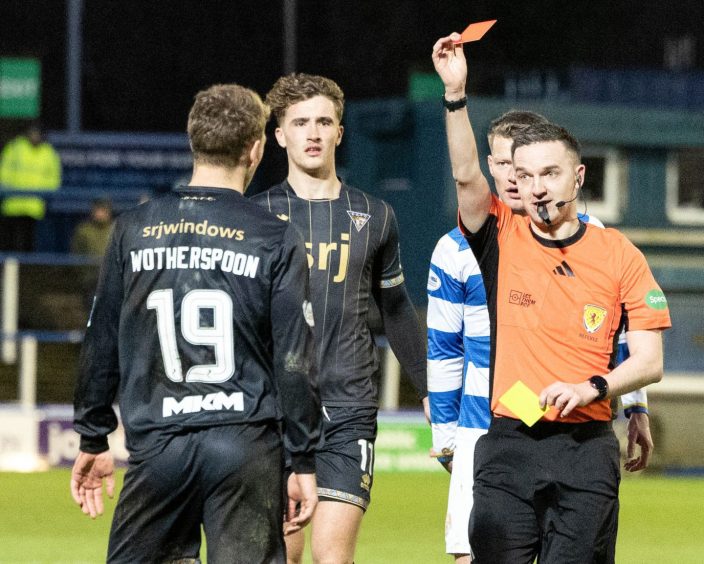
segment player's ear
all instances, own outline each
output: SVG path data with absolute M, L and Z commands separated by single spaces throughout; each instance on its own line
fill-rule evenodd
M 249 157 L 250 167 L 254 167 L 258 166 L 261 161 L 263 157 L 266 140 L 266 136 L 264 134 L 261 139 L 256 140 L 252 145 L 249 151 Z
M 277 142 L 281 148 L 286 148 L 286 142 L 285 137 L 283 131 L 279 126 L 275 130 L 275 135 Z
M 490 153 L 487 157 L 487 162 L 490 172 L 490 173 L 493 177 L 493 158 L 491 154 Z
M 339 145 L 341 142 L 343 136 L 344 130 L 344 126 L 340 125 L 339 127 L 338 125 L 338 134 L 336 142 L 336 146 L 340 146 Z

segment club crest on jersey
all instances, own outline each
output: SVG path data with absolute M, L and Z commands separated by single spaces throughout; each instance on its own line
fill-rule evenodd
M 349 215 L 353 222 L 357 231 L 360 232 L 367 223 L 371 217 L 371 215 L 365 213 L 347 210 L 348 215 Z
M 588 304 L 584 306 L 583 319 L 584 325 L 588 333 L 595 333 L 601 326 L 606 318 L 607 312 L 605 308 L 596 305 Z
M 439 277 L 435 273 L 431 271 L 429 274 L 427 285 L 427 291 L 432 292 L 437 290 L 442 286 L 441 281 Z

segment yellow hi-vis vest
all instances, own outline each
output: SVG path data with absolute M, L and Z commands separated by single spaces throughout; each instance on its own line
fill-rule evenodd
M 61 168 L 60 159 L 54 148 L 49 144 L 44 142 L 34 147 L 25 136 L 20 136 L 7 143 L 0 156 L 0 183 L 4 188 L 18 190 L 57 190 L 61 183 Z M 22 216 L 31 217 L 37 220 L 43 219 L 46 207 L 44 201 L 38 197 L 11 196 L 3 199 L 1 208 L 2 216 Z

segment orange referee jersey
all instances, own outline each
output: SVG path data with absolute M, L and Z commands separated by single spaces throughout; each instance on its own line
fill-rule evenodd
M 495 415 L 518 418 L 497 400 L 519 379 L 537 394 L 556 381 L 582 383 L 593 375 L 608 374 L 615 336 L 624 315 L 627 330 L 648 330 L 665 329 L 671 326 L 667 301 L 651 272 L 642 253 L 619 232 L 580 223 L 578 233 L 563 241 L 552 241 L 533 235 L 528 217 L 517 216 L 494 195 L 488 219 L 479 232 L 466 235 L 475 255 L 479 258 L 487 294 L 492 333 L 491 383 L 491 408 Z M 580 422 L 592 420 L 608 420 L 612 417 L 609 400 L 601 400 L 575 410 L 561 422 Z M 556 420 L 559 412 L 553 407 L 544 415 L 543 420 Z

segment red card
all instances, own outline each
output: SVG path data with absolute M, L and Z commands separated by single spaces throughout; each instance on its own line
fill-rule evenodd
M 459 44 L 476 41 L 480 40 L 491 27 L 495 24 L 497 20 L 489 20 L 487 21 L 479 22 L 471 24 L 462 32 L 460 40 L 454 43 Z

